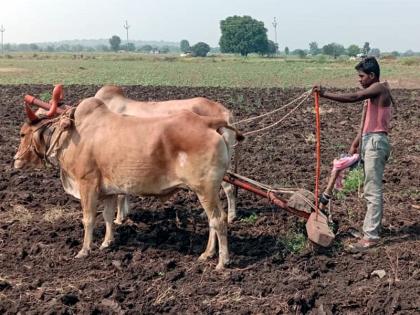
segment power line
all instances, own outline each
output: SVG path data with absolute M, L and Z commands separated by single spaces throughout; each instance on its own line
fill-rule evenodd
M 274 28 L 275 36 L 275 41 L 276 45 L 278 45 L 277 38 L 277 27 L 278 23 L 277 22 L 276 17 L 274 17 L 274 20 L 272 24 Z
M 124 25 L 123 26 L 126 30 L 127 41 L 127 45 L 129 42 L 128 33 L 128 29 L 131 27 L 128 25 L 128 21 L 126 20 Z

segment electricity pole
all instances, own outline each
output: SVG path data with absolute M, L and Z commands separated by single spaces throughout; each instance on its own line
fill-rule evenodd
M 126 20 L 124 25 L 122 26 L 126 29 L 127 43 L 127 49 L 128 47 L 129 40 L 128 35 L 128 30 L 130 26 L 128 25 L 128 21 Z
M 3 38 L 3 34 L 5 31 L 5 29 L 2 24 L 0 28 L 1 36 L 1 53 L 4 54 Z
M 274 28 L 275 36 L 275 41 L 276 45 L 278 45 L 277 38 L 277 26 L 278 24 L 276 20 L 276 17 L 274 17 L 274 20 L 272 24 Z

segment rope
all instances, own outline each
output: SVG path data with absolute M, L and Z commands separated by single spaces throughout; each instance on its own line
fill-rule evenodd
M 279 120 L 276 122 L 270 125 L 259 129 L 244 133 L 242 134 L 245 136 L 251 135 L 257 133 L 274 127 L 284 120 L 290 115 L 294 112 L 309 98 L 310 94 L 307 94 L 306 97 L 301 100 L 298 105 L 297 105 L 288 113 Z
M 274 110 L 258 116 L 245 119 L 232 123 L 232 125 L 237 125 L 235 124 L 243 123 L 251 121 L 267 116 L 275 113 L 293 104 L 305 96 L 306 99 L 311 92 L 311 90 L 309 90 L 305 92 L 298 97 L 286 104 L 281 107 Z

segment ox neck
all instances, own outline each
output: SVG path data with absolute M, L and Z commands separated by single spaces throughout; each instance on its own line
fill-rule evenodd
M 56 143 L 55 139 L 57 139 L 57 128 L 53 121 L 43 121 L 40 126 L 37 127 L 34 133 L 32 140 L 33 142 L 37 142 L 34 138 L 36 132 L 40 133 L 38 138 L 42 143 L 37 144 L 43 149 L 39 151 L 34 143 L 33 146 L 35 152 L 41 160 L 43 160 L 44 164 L 47 165 L 58 166 L 58 161 L 55 157 L 50 155 L 57 152 L 53 151 Z

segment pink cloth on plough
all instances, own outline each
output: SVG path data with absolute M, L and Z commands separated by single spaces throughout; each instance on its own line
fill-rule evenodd
M 336 171 L 340 171 L 336 179 L 335 184 L 335 188 L 338 190 L 342 189 L 343 185 L 344 174 L 343 170 L 347 169 L 348 168 L 358 162 L 360 157 L 359 154 L 355 153 L 355 154 L 342 157 L 339 159 L 334 159 L 333 164 L 333 172 Z

